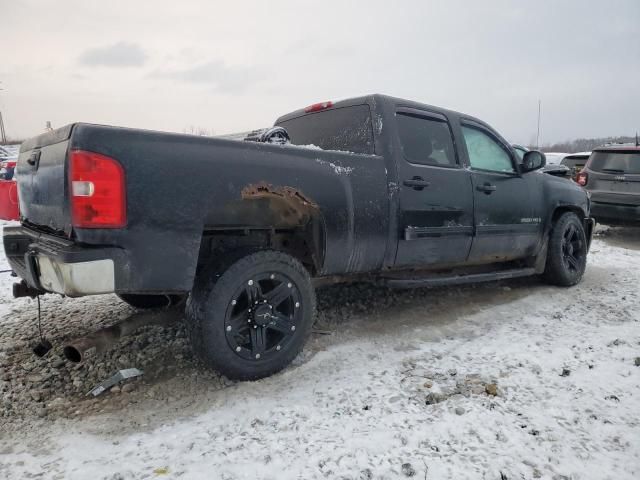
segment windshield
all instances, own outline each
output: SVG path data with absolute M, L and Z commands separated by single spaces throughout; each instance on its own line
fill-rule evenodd
M 368 105 L 358 105 L 348 107 L 336 108 L 305 115 L 277 123 L 287 130 L 293 145 L 314 145 L 325 150 L 336 150 L 367 154 L 374 154 L 374 147 L 371 116 Z
M 618 152 L 608 151 L 597 151 L 592 154 L 589 164 L 589 169 L 605 173 L 613 173 L 640 174 L 640 151 L 622 151 Z

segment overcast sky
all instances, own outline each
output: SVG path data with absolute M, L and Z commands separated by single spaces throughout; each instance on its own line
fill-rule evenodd
M 221 134 L 271 125 L 278 115 L 319 101 L 334 100 L 369 93 L 383 93 L 446 107 L 478 116 L 492 125 L 513 142 L 528 143 L 535 138 L 538 98 L 542 100 L 542 141 L 546 143 L 584 136 L 633 135 L 640 127 L 640 0 L 614 0 L 352 1 L 345 0 L 209 1 L 72 1 L 0 0 L 0 104 L 8 136 L 23 137 L 41 133 L 48 119 L 56 127 L 79 121 L 182 132 L 194 125 Z

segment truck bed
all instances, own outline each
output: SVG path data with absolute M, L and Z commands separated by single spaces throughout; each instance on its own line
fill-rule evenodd
M 384 161 L 380 156 L 276 145 L 77 123 L 34 138 L 22 144 L 17 167 L 20 203 L 24 225 L 34 231 L 72 240 L 86 248 L 120 249 L 115 270 L 122 272 L 116 279 L 115 290 L 123 292 L 147 292 L 190 291 L 196 271 L 198 255 L 207 232 L 241 232 L 248 229 L 261 229 L 272 232 L 289 229 L 310 228 L 313 218 L 321 251 L 317 275 L 372 271 L 380 268 L 388 245 L 389 229 L 389 188 Z M 75 150 L 94 152 L 116 159 L 125 171 L 127 222 L 123 229 L 77 228 L 72 226 L 69 204 L 69 152 Z

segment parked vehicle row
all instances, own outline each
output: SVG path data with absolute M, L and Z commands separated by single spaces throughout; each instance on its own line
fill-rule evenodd
M 640 144 L 612 144 L 596 148 L 591 152 L 581 152 L 570 154 L 549 153 L 545 154 L 547 158 L 568 169 L 572 179 L 585 188 L 590 194 L 592 205 L 592 215 L 598 222 L 611 225 L 640 225 Z M 514 149 L 520 158 L 529 150 L 521 145 L 513 145 Z M 561 176 L 563 172 L 552 169 L 548 164 L 544 170 L 548 173 Z
M 315 310 L 314 286 L 326 282 L 367 281 L 400 288 L 461 283 L 538 275 L 554 285 L 571 286 L 583 277 L 593 226 L 587 192 L 572 181 L 543 173 L 545 156 L 534 150 L 521 156 L 488 124 L 468 115 L 399 98 L 372 95 L 336 102 L 321 102 L 278 118 L 278 143 L 262 142 L 263 133 L 252 135 L 256 141 L 237 141 L 76 123 L 25 141 L 21 147 L 17 170 L 22 225 L 4 229 L 4 243 L 11 269 L 22 279 L 13 292 L 17 296 L 57 293 L 73 297 L 114 292 L 134 306 L 153 306 L 187 296 L 187 322 L 194 350 L 206 362 L 231 378 L 256 379 L 279 371 L 296 356 L 311 331 Z
M 17 185 L 14 177 L 14 173 L 17 161 L 18 151 L 17 146 L 6 147 L 0 145 L 0 219 L 5 220 L 19 220 L 18 194 Z
M 593 216 L 603 223 L 614 224 L 640 224 L 640 145 L 629 144 L 631 145 L 615 145 L 595 148 L 584 167 L 577 176 L 577 182 L 589 192 L 591 197 Z

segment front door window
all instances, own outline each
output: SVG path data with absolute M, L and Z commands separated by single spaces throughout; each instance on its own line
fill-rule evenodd
M 462 130 L 469 157 L 471 167 L 475 169 L 489 171 L 504 173 L 514 173 L 515 169 L 510 155 L 503 147 L 503 146 L 486 133 L 479 129 L 468 126 L 462 126 Z

